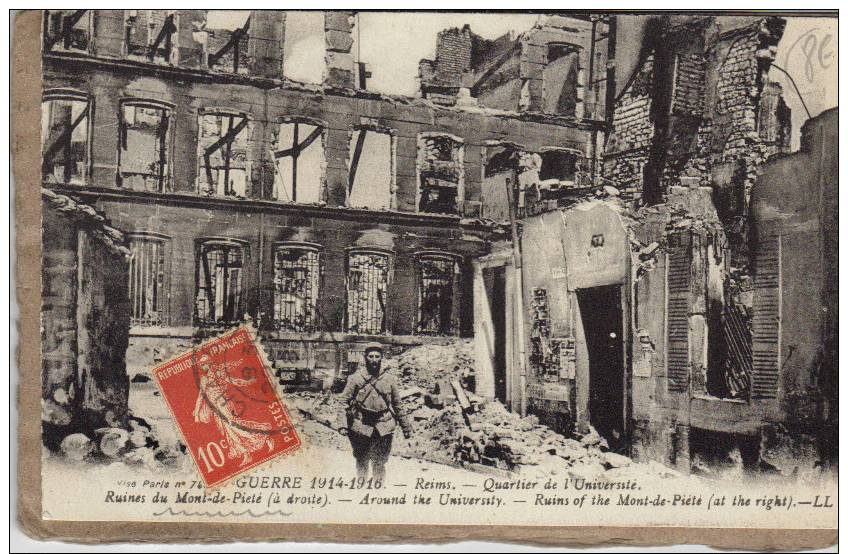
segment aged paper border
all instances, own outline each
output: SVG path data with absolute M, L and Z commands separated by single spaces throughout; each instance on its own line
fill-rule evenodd
M 470 540 L 492 541 L 554 546 L 703 544 L 721 548 L 792 550 L 827 547 L 836 543 L 839 530 L 780 529 L 727 529 L 676 527 L 574 527 L 370 525 L 294 524 L 123 522 L 75 522 L 43 520 L 41 516 L 40 337 L 41 206 L 40 181 L 40 99 L 41 95 L 40 32 L 41 13 L 35 9 L 17 12 L 14 22 L 14 43 L 12 51 L 11 84 L 12 131 L 11 142 L 15 177 L 16 285 L 21 317 L 18 323 L 19 346 L 18 350 L 19 384 L 17 395 L 18 421 L 17 437 L 18 521 L 23 531 L 35 539 L 93 543 L 137 541 L 153 542 L 310 541 L 364 543 L 442 543 Z

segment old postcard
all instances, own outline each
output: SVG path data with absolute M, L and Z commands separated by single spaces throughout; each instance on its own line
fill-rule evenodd
M 69 540 L 497 540 L 548 543 L 706 543 L 721 546 L 799 548 L 836 542 L 838 445 L 838 134 L 837 13 L 543 12 L 65 9 L 19 13 L 15 28 L 13 95 L 20 333 L 19 518 L 30 535 Z

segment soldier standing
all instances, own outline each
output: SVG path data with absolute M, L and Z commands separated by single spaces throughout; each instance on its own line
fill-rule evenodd
M 382 370 L 383 347 L 380 343 L 373 342 L 367 344 L 365 350 L 365 367 L 359 369 L 349 377 L 342 395 L 343 408 L 339 416 L 339 432 L 348 435 L 356 462 L 357 476 L 363 479 L 367 477 L 370 461 L 374 480 L 385 481 L 385 465 L 390 454 L 394 430 L 399 422 L 405 438 L 409 438 L 411 431 L 408 421 L 401 412 L 397 378 Z

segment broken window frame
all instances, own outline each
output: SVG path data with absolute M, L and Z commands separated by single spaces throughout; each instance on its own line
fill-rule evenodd
M 424 251 L 414 255 L 416 272 L 417 296 L 416 318 L 414 327 L 416 335 L 440 336 L 458 336 L 460 327 L 458 306 L 461 295 L 461 285 L 462 277 L 461 266 L 462 258 L 455 254 L 438 251 Z M 427 281 L 438 282 L 438 277 L 433 276 L 425 277 L 425 265 L 429 263 L 442 263 L 449 264 L 450 270 L 450 276 L 442 285 L 442 289 L 434 296 L 436 304 L 432 308 L 437 311 L 429 319 L 425 320 L 425 304 L 428 298 L 425 292 Z M 443 296 L 446 291 L 449 296 Z M 445 307 L 445 301 L 450 303 Z
M 194 315 L 195 324 L 199 326 L 229 326 L 239 324 L 245 316 L 243 292 L 246 279 L 245 272 L 249 255 L 248 244 L 239 240 L 223 238 L 210 238 L 196 240 L 195 288 Z M 215 263 L 216 275 L 214 281 L 211 272 L 211 263 Z M 233 284 L 233 270 L 238 270 L 236 275 L 237 283 Z M 223 290 L 217 289 L 219 276 Z M 216 273 L 219 268 L 224 270 L 220 276 Z M 219 254 L 214 259 L 210 259 L 210 254 Z M 220 305 L 218 300 L 219 292 L 221 300 Z M 222 255 L 224 259 L 217 259 Z
M 244 197 L 247 196 L 249 183 L 251 183 L 252 145 L 253 116 L 249 113 L 225 108 L 210 108 L 198 110 L 198 167 L 196 181 L 196 189 L 199 194 L 221 197 L 242 197 L 235 193 L 230 184 L 229 173 L 232 168 L 232 145 L 241 133 L 247 132 L 244 169 L 245 175 L 245 186 Z M 224 135 L 218 134 L 219 138 L 203 151 L 203 118 L 209 116 L 225 117 L 229 119 L 229 126 L 227 131 Z M 210 158 L 218 149 L 225 149 L 222 154 L 223 168 L 212 168 Z M 224 170 L 224 188 L 221 192 L 219 181 L 212 179 L 212 171 L 220 171 Z M 236 128 L 240 129 L 230 137 L 229 141 L 224 141 L 231 133 Z M 203 188 L 203 176 L 206 176 L 207 190 Z M 241 119 L 236 123 L 236 117 Z
M 93 17 L 93 10 L 44 10 L 43 19 L 43 52 L 65 51 L 89 53 L 92 41 Z M 74 38 L 72 31 L 76 29 L 79 30 L 79 24 L 84 20 L 85 48 L 73 47 Z M 51 29 L 51 16 L 61 15 L 61 28 L 52 33 Z
M 126 176 L 133 175 L 146 175 L 155 177 L 155 185 L 154 192 L 163 192 L 168 189 L 170 182 L 171 165 L 170 161 L 171 145 L 171 134 L 173 104 L 153 100 L 131 99 L 126 99 L 119 102 L 118 165 L 118 170 L 116 175 L 117 185 L 122 188 Z M 157 159 L 152 162 L 150 166 L 156 166 L 157 170 L 155 173 L 146 174 L 135 172 L 125 172 L 122 166 L 122 160 L 128 155 L 126 151 L 128 129 L 125 108 L 138 108 L 162 111 L 159 129 L 157 129 L 158 148 Z
M 297 242 L 282 242 L 273 244 L 273 326 L 275 330 L 293 332 L 313 332 L 318 326 L 317 304 L 323 279 L 323 263 L 322 248 L 316 244 Z M 281 258 L 285 253 L 298 254 L 307 258 L 304 263 L 300 263 L 302 258 L 287 265 L 281 263 Z M 306 275 L 299 278 L 294 275 L 298 272 L 302 272 Z M 291 275 L 285 277 L 284 270 L 290 270 Z M 285 295 L 291 296 L 293 300 L 284 300 Z M 295 306 L 284 306 L 284 304 L 295 304 Z M 300 307 L 296 306 L 299 299 Z
M 91 122 L 93 111 L 93 101 L 88 94 L 70 89 L 52 89 L 44 92 L 42 99 L 42 135 L 41 139 L 42 153 L 42 181 L 63 184 L 83 185 L 87 183 L 89 178 L 91 159 Z M 50 145 L 46 144 L 44 112 L 44 104 L 50 102 L 62 102 L 83 103 L 85 106 L 81 113 L 71 123 Z M 85 139 L 83 167 L 77 179 L 73 175 L 72 168 L 74 163 L 73 156 L 73 139 L 74 131 L 85 122 Z M 48 171 L 49 164 L 60 152 L 64 154 L 63 171 L 63 179 L 53 179 L 54 171 Z M 49 131 L 49 118 L 46 126 Z M 52 106 L 49 116 L 52 117 Z
M 353 142 L 353 136 L 358 132 L 354 146 L 353 154 L 349 154 L 348 165 L 348 180 L 345 205 L 349 207 L 358 207 L 351 204 L 351 199 L 366 137 L 368 132 L 389 135 L 390 153 L 389 198 L 388 210 L 396 209 L 397 172 L 397 131 L 389 127 L 376 124 L 360 123 L 351 128 L 349 141 Z
M 171 238 L 157 233 L 135 233 L 128 235 L 131 253 L 129 268 L 129 295 L 131 306 L 131 326 L 154 327 L 167 325 L 169 321 Z
M 177 10 L 139 10 L 124 10 L 124 50 L 127 57 L 141 59 L 151 62 L 162 61 L 166 63 L 176 63 L 175 57 L 178 51 L 178 43 L 177 45 L 179 23 Z M 141 12 L 145 12 L 147 31 L 145 47 L 136 49 L 132 42 L 132 37 L 134 28 L 132 19 L 140 16 Z M 158 29 L 150 24 L 154 11 L 166 12 L 163 23 Z
M 212 53 L 207 51 L 206 60 L 206 66 L 211 70 L 221 71 L 229 73 L 240 74 L 246 74 L 250 71 L 247 63 L 240 66 L 239 60 L 242 54 L 242 46 L 241 42 L 245 36 L 249 39 L 249 34 L 253 12 L 252 10 L 243 26 L 232 31 L 227 43 L 216 52 Z M 218 65 L 221 59 L 232 50 L 233 52 L 232 68 L 227 68 Z M 217 31 L 224 31 L 224 29 L 207 30 L 207 34 Z M 249 54 L 244 52 L 246 59 Z M 244 46 L 249 49 L 249 44 Z
M 417 213 L 444 215 L 461 215 L 464 198 L 465 170 L 465 142 L 463 138 L 446 132 L 423 132 L 418 134 L 417 141 L 417 180 L 416 209 Z M 456 190 L 453 208 L 449 211 L 424 210 L 422 206 L 422 200 L 427 190 L 442 190 L 452 188 Z M 447 139 L 451 141 L 456 150 L 455 158 L 451 160 L 427 160 L 424 144 L 428 139 Z M 424 181 L 428 174 L 443 177 L 450 171 L 445 168 L 452 164 L 459 168 L 454 176 L 457 182 L 453 183 L 448 179 L 437 178 L 438 182 L 451 183 L 453 185 L 433 185 L 425 187 Z
M 280 118 L 276 124 L 275 135 L 272 152 L 275 176 L 274 193 L 274 200 L 298 203 L 297 194 L 298 182 L 297 178 L 298 158 L 304 151 L 312 147 L 320 146 L 322 154 L 322 169 L 318 187 L 318 202 L 326 202 L 326 146 L 328 126 L 326 122 L 314 118 L 299 116 L 285 116 Z M 306 125 L 317 127 L 296 146 L 294 145 L 282 150 L 277 150 L 282 125 L 295 124 L 295 131 L 292 142 L 299 141 L 299 125 Z M 278 175 L 284 182 L 285 176 L 280 172 L 278 160 L 285 157 L 292 157 L 292 175 L 290 176 L 292 185 L 292 199 L 281 198 L 282 192 L 281 188 L 277 186 L 276 181 Z M 317 146 L 315 142 L 320 138 L 321 143 Z
M 391 285 L 393 270 L 393 256 L 390 251 L 379 249 L 364 249 L 358 248 L 348 250 L 346 260 L 345 283 L 345 329 L 347 333 L 362 335 L 383 335 L 388 333 L 388 292 Z M 379 280 L 371 290 L 377 289 L 378 298 L 365 298 L 366 321 L 364 327 L 357 317 L 353 316 L 362 299 L 362 287 L 354 291 L 355 274 L 352 270 L 352 260 L 358 256 L 369 256 L 373 259 L 378 257 L 384 259 L 385 269 L 381 284 Z M 372 270 L 369 272 L 379 277 L 379 270 Z M 373 324 L 378 318 L 380 322 L 376 325 Z

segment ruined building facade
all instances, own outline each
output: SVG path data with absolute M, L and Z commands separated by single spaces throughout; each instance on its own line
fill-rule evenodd
M 473 334 L 474 259 L 491 253 L 491 243 L 505 239 L 509 194 L 519 195 L 516 177 L 508 185 L 501 176 L 529 163 L 557 183 L 574 183 L 586 168 L 595 168 L 598 154 L 592 145 L 602 125 L 591 117 L 598 107 L 562 118 L 531 105 L 491 111 L 476 105 L 439 105 L 429 100 L 389 96 L 362 89 L 352 51 L 355 16 L 350 12 L 303 12 L 319 18 L 324 39 L 323 82 L 303 83 L 286 76 L 286 59 L 297 54 L 286 37 L 286 11 L 253 11 L 236 27 L 214 28 L 207 10 L 59 10 L 44 13 L 43 170 L 45 188 L 89 202 L 128 237 L 131 253 L 128 290 L 131 312 L 128 366 L 146 369 L 222 329 L 249 320 L 258 327 L 278 375 L 287 382 L 330 378 L 357 362 L 362 342 L 374 339 L 401 346 Z M 581 68 L 589 65 L 587 47 L 579 45 Z

